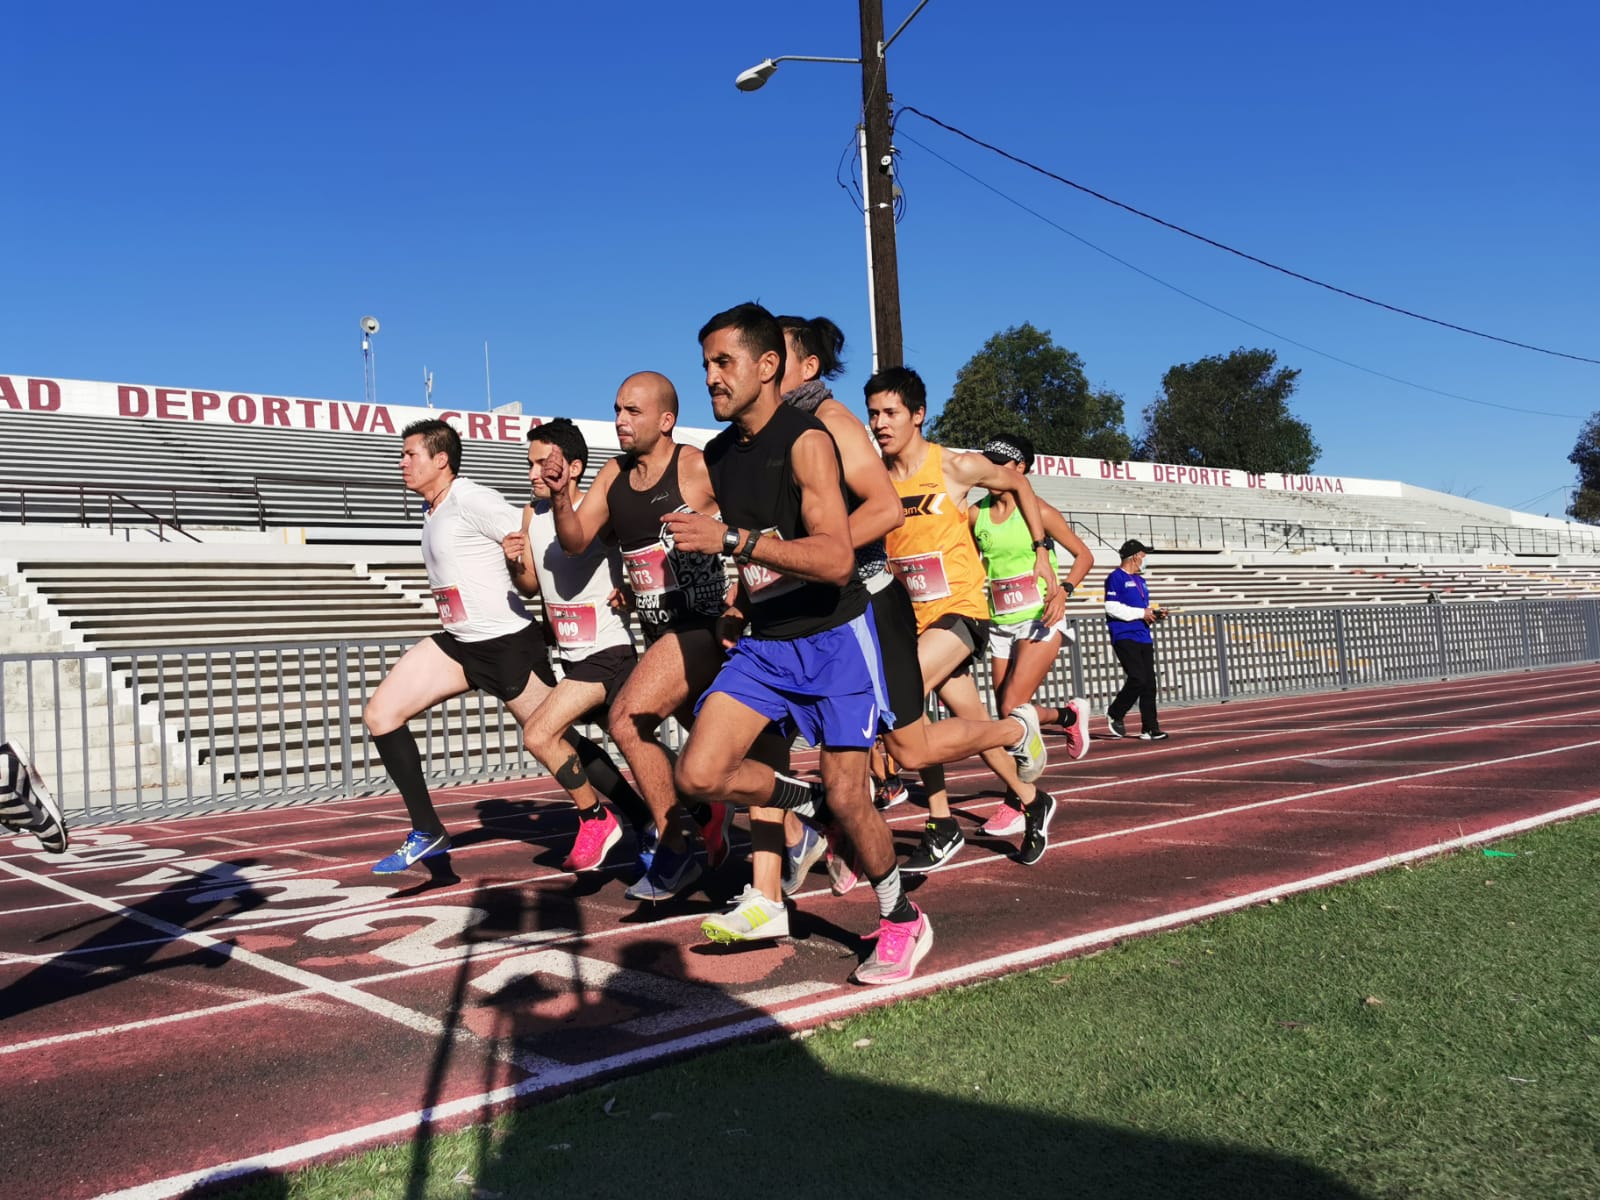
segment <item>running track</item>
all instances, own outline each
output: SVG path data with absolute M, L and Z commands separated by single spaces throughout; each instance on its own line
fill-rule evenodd
M 393 796 L 78 832 L 67 855 L 35 854 L 31 838 L 0 842 L 0 1060 L 9 1098 L 0 1137 L 9 1195 L 45 1198 L 180 1196 L 198 1182 L 264 1167 L 282 1168 L 413 1135 L 425 1112 L 441 1128 L 481 1119 L 497 1109 L 733 1039 L 820 1023 L 871 1005 L 1001 973 L 1600 808 L 1600 665 L 1173 711 L 1166 744 L 1097 740 L 1083 763 L 1052 766 L 1045 780 L 1062 800 L 1045 860 L 1023 869 L 975 830 L 999 800 L 993 781 L 975 762 L 949 773 L 970 843 L 954 867 L 926 879 L 914 894 L 935 921 L 936 947 L 912 983 L 876 992 L 847 983 L 875 916 L 867 889 L 834 899 L 819 868 L 797 903 L 791 941 L 727 951 L 702 944 L 697 923 L 749 878 L 738 859 L 704 892 L 643 912 L 623 899 L 617 874 L 573 878 L 558 869 L 574 824 L 566 805 L 523 802 L 552 795 L 547 783 L 455 788 L 438 799 L 458 838 L 447 869 L 382 882 L 367 867 L 404 836 L 403 811 Z M 890 813 L 903 852 L 916 840 L 922 810 L 907 804 Z

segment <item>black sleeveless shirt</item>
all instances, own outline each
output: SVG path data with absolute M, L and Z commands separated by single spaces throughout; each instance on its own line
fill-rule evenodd
M 741 443 L 733 426 L 719 433 L 705 448 L 705 459 L 724 522 L 731 527 L 761 530 L 766 538 L 794 539 L 808 535 L 801 516 L 801 492 L 793 476 L 791 453 L 796 440 L 808 430 L 821 432 L 839 457 L 825 426 L 815 417 L 783 404 L 749 443 Z M 749 614 L 752 636 L 767 639 L 796 639 L 842 625 L 865 611 L 866 593 L 854 577 L 845 587 L 807 581 L 752 563 L 739 567 L 751 602 Z M 840 492 L 848 505 L 841 469 Z
M 720 556 L 678 551 L 661 519 L 668 511 L 692 512 L 680 493 L 677 462 L 683 446 L 677 445 L 662 477 L 644 491 L 635 490 L 630 483 L 632 458 L 625 455 L 619 458 L 620 471 L 607 490 L 607 501 L 611 527 L 617 537 L 625 574 L 644 633 L 651 639 L 679 625 L 704 626 L 721 614 L 727 582 Z

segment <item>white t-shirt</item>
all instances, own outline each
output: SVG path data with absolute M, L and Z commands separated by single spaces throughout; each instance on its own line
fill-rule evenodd
M 541 595 L 554 637 L 557 655 L 563 662 L 576 662 L 607 648 L 632 645 L 626 624 L 606 603 L 611 591 L 623 584 L 620 558 L 597 537 L 581 555 L 569 556 L 560 546 L 548 501 L 535 505 L 528 525 L 528 537 Z
M 507 534 L 521 531 L 521 514 L 498 492 L 458 475 L 440 504 L 426 514 L 421 543 L 430 583 L 445 631 L 465 642 L 483 641 L 524 630 L 531 620 L 514 585 L 500 543 Z

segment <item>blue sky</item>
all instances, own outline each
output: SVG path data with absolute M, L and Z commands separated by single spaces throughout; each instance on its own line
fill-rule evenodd
M 835 178 L 860 110 L 855 67 L 788 63 L 760 93 L 736 92 L 732 77 L 765 56 L 856 54 L 857 4 L 633 3 L 585 5 L 30 5 L 12 11 L 0 135 L 9 169 L 0 196 L 0 371 L 349 399 L 363 393 L 358 318 L 377 314 L 378 399 L 420 404 L 424 364 L 435 373 L 435 403 L 482 407 L 486 339 L 496 403 L 520 398 L 529 412 L 607 418 L 617 382 L 634 369 L 659 369 L 677 381 L 689 423 L 712 425 L 693 334 L 707 315 L 742 299 L 837 320 L 851 340 L 839 396 L 854 404 L 871 366 L 861 217 Z M 930 2 L 889 53 L 895 103 L 912 105 L 1111 196 L 1296 270 L 1431 316 L 1578 355 L 1600 359 L 1597 11 L 1580 3 L 1397 5 L 1358 1 L 1312 13 L 1278 3 L 1099 5 Z M 1267 346 L 1303 372 L 1293 406 L 1323 445 L 1318 472 L 1395 479 L 1559 515 L 1576 472 L 1566 460 L 1583 419 L 1600 407 L 1600 367 L 1513 349 L 1391 315 L 1275 275 L 1037 177 L 907 115 L 898 142 L 907 207 L 898 233 L 907 356 L 942 402 L 963 362 L 996 330 L 1028 320 L 1083 357 L 1090 380 L 1122 394 L 1131 433 L 1169 366 L 1243 346 Z M 1159 279 L 1272 333 L 1203 307 L 1050 227 L 960 171 Z M 1517 414 L 1435 395 L 1334 362 L 1294 343 L 1436 390 L 1565 416 Z M 916 0 L 885 0 L 891 30 Z

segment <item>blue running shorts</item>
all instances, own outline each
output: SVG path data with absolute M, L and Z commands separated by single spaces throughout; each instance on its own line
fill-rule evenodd
M 894 714 L 889 708 L 876 632 L 869 616 L 865 612 L 845 624 L 809 636 L 789 640 L 741 638 L 707 692 L 696 704 L 696 714 L 711 693 L 723 693 L 778 725 L 786 737 L 798 735 L 814 746 L 839 749 L 870 748 L 881 728 L 893 728 Z

